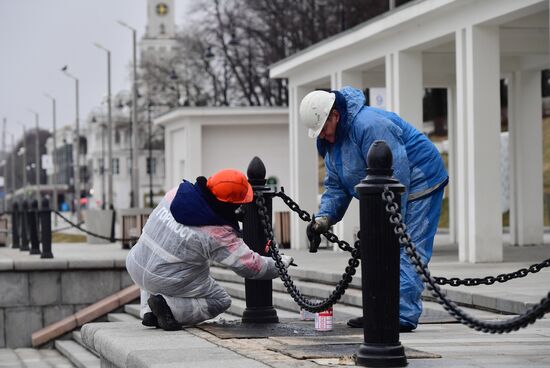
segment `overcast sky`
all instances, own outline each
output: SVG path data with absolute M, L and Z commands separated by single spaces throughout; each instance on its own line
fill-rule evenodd
M 0 0 L 0 118 L 8 118 L 7 131 L 15 134 L 16 140 L 21 139 L 22 129 L 16 121 L 24 123 L 29 127 L 34 127 L 34 115 L 26 110 L 31 109 L 40 113 L 40 127 L 52 129 L 52 114 L 51 101 L 43 95 L 47 92 L 57 99 L 57 127 L 75 123 L 75 82 L 60 72 L 61 67 L 68 64 L 70 72 L 80 79 L 80 113 L 81 125 L 93 107 L 98 105 L 107 88 L 107 64 L 105 52 L 93 46 L 93 42 L 97 42 L 110 49 L 112 54 L 112 93 L 130 88 L 129 69 L 132 56 L 131 32 L 115 22 L 120 19 L 138 30 L 138 43 L 144 33 L 146 22 L 146 0 Z M 186 0 L 176 0 L 176 24 L 181 25 L 184 20 Z M 9 148 L 11 139 L 8 134 L 6 143 Z

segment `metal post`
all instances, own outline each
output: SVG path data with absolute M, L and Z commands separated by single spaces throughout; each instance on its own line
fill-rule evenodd
M 367 176 L 355 187 L 360 199 L 360 229 L 362 284 L 364 328 L 364 342 L 360 347 L 357 353 L 357 364 L 365 366 L 380 367 L 403 367 L 407 365 L 404 349 L 399 340 L 399 297 L 400 275 L 400 249 L 398 241 L 385 209 L 385 203 L 382 198 L 382 194 L 386 185 L 395 195 L 395 202 L 400 204 L 400 193 L 404 192 L 405 187 L 392 177 L 392 152 L 384 141 L 375 141 L 370 148 L 367 155 Z
M 51 210 L 49 206 L 49 202 L 47 198 L 43 198 L 39 217 L 40 221 L 41 234 L 42 244 L 42 251 L 41 258 L 53 258 L 53 254 L 51 250 L 52 241 L 51 222 Z
M 137 58 L 136 54 L 137 50 L 136 43 L 136 30 L 132 29 L 133 39 L 133 85 L 132 108 L 132 142 L 133 146 L 132 175 L 132 187 L 134 206 L 139 208 L 139 175 L 138 162 L 139 158 L 138 153 L 138 133 L 139 135 L 137 119 Z
M 16 179 L 15 176 L 15 161 L 17 154 L 15 151 L 15 139 L 14 134 L 11 134 L 12 148 L 11 172 L 12 180 L 12 189 L 11 187 L 12 196 L 11 201 L 12 199 L 12 203 L 15 203 Z
M 100 168 L 101 174 L 101 178 L 102 198 L 102 204 L 101 208 L 106 210 L 106 206 L 105 173 L 105 127 L 102 123 L 101 128 L 101 160 L 102 164 Z
M 29 251 L 29 245 L 27 219 L 27 214 L 29 211 L 28 201 L 25 197 L 22 202 L 22 207 L 20 212 L 21 236 L 20 251 Z
M 80 146 L 79 123 L 79 80 L 75 77 L 75 88 L 76 112 L 75 135 L 75 145 L 74 145 L 76 152 L 76 161 L 74 164 L 75 176 L 74 180 L 76 197 L 77 218 L 79 222 L 81 218 L 81 213 L 80 198 L 81 194 L 80 181 Z
M 152 132 L 151 109 L 151 103 L 149 100 L 148 105 L 148 139 L 148 154 L 149 166 L 148 164 L 149 172 L 149 206 L 153 209 L 153 178 L 152 167 L 153 169 L 152 160 Z
M 74 175 L 74 196 L 78 222 L 81 218 L 80 201 L 80 145 L 79 122 L 79 80 L 74 76 L 67 71 L 67 66 L 62 68 L 62 72 L 70 78 L 75 81 L 75 102 L 76 108 L 75 131 L 75 136 L 73 142 L 73 149 L 75 156 L 75 162 L 73 163 Z
M 13 201 L 12 208 L 12 248 L 20 248 L 19 227 L 19 220 L 20 216 L 19 211 L 19 205 L 17 201 Z
M 132 134 L 131 139 L 132 143 L 131 176 L 131 206 L 139 207 L 139 172 L 137 163 L 138 161 L 138 133 L 139 135 L 137 120 L 137 64 L 136 29 L 121 21 L 118 21 L 118 23 L 132 32 L 133 58 L 133 75 L 132 98 L 132 120 L 131 124 L 132 128 Z
M 278 323 L 279 321 L 276 310 L 273 306 L 272 295 L 272 280 L 257 280 L 245 279 L 246 308 L 241 319 L 243 323 Z M 245 205 L 243 227 L 243 239 L 250 249 L 263 256 L 268 256 L 269 254 L 265 252 L 265 246 L 267 242 L 267 237 L 264 232 L 264 228 L 260 221 L 258 211 L 258 207 L 254 201 L 252 203 Z M 272 218 L 272 200 L 274 192 L 269 186 L 266 186 L 266 170 L 264 164 L 258 157 L 254 157 L 248 166 L 247 173 L 248 179 L 254 191 L 259 191 L 263 193 L 268 210 L 269 217 Z
M 107 131 L 108 137 L 108 200 L 109 206 L 106 208 L 113 208 L 113 182 L 112 159 L 112 118 L 111 85 L 111 53 L 107 49 L 108 65 L 108 133 Z
M 35 125 L 36 129 L 35 144 L 35 174 L 36 196 L 37 202 L 40 198 L 40 190 L 41 192 L 40 185 L 40 154 L 39 131 L 39 114 L 29 109 L 35 116 Z
M 52 182 L 53 188 L 53 203 L 52 201 L 53 208 L 58 209 L 58 204 L 57 181 L 57 162 L 56 158 L 57 158 L 56 152 L 57 148 L 57 143 L 56 139 L 57 135 L 56 128 L 56 99 L 48 94 L 44 95 L 49 98 L 52 102 L 52 114 L 53 136 L 52 163 L 53 165 L 53 178 Z M 55 225 L 57 225 L 57 216 L 54 220 Z
M 111 88 L 111 54 L 110 50 L 104 47 L 98 43 L 94 43 L 95 46 L 105 51 L 107 55 L 107 107 L 108 111 L 107 134 L 108 138 L 107 142 L 108 146 L 108 165 L 103 164 L 105 174 L 105 168 L 107 168 L 108 179 L 107 180 L 107 205 L 103 197 L 104 208 L 112 209 L 113 203 L 113 188 L 112 155 L 112 121 Z M 101 152 L 104 152 L 103 147 Z
M 37 219 L 38 219 L 38 199 L 32 200 L 30 211 L 27 212 L 27 217 L 28 221 L 31 244 L 30 254 L 40 254 L 40 245 L 38 237 L 38 231 L 39 231 Z
M 2 208 L 2 212 L 6 212 L 7 210 L 6 201 L 7 185 L 7 181 L 5 180 L 7 176 L 6 174 L 7 170 L 7 161 L 8 160 L 4 159 L 3 172 L 4 180 L 3 187 Z M 7 120 L 4 116 L 3 120 L 2 141 L 2 151 L 4 155 L 6 152 L 6 128 Z
M 23 125 L 23 154 L 23 198 L 26 199 L 26 192 L 28 183 L 27 180 L 27 147 L 26 132 L 26 128 L 24 124 Z

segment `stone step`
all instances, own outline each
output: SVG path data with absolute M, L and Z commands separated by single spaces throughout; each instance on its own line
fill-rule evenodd
M 232 297 L 232 307 L 228 311 L 241 317 L 246 307 L 244 283 L 219 282 Z M 294 313 L 290 318 L 296 318 L 300 312 L 300 308 L 285 290 L 285 292 L 275 291 L 275 286 L 274 284 L 273 299 L 273 306 L 277 309 L 279 317 L 286 318 L 278 311 Z M 334 317 L 335 321 L 345 321 L 351 318 L 357 317 L 362 315 L 362 304 L 356 305 L 347 304 L 341 301 L 347 299 L 343 297 L 333 308 Z M 465 312 L 474 317 L 485 320 L 501 320 L 509 318 L 509 315 L 503 315 L 498 313 L 465 307 L 461 307 Z M 446 312 L 443 307 L 434 302 L 424 301 L 424 314 L 435 313 L 446 315 Z M 310 294 L 310 298 L 324 299 L 327 295 L 326 290 L 326 285 L 313 285 Z M 351 289 L 345 292 L 352 294 L 352 300 L 358 298 L 356 294 L 361 291 Z M 297 285 L 306 284 L 303 282 L 296 282 Z M 320 293 L 313 293 L 317 291 Z
M 309 281 L 317 285 L 327 285 L 333 288 L 341 279 L 341 274 L 345 271 L 346 263 L 342 267 L 342 272 L 338 274 L 314 271 L 310 270 L 305 270 L 295 267 L 291 267 L 289 270 L 289 274 L 293 280 Z M 244 279 L 229 269 L 214 265 L 211 268 L 211 273 L 215 280 L 240 283 L 244 283 Z M 357 269 L 358 272 L 354 276 L 348 290 L 355 289 L 360 291 L 361 287 L 360 273 L 360 269 Z M 277 278 L 273 282 L 279 282 L 283 285 L 281 280 Z
M 101 368 L 100 359 L 89 351 L 89 350 L 81 345 L 77 342 L 72 340 L 55 340 L 55 348 L 72 363 L 79 368 Z
M 140 318 L 128 313 L 109 313 L 107 316 L 107 320 L 110 322 L 125 322 L 140 321 Z
M 94 351 L 89 349 L 83 342 L 82 337 L 80 330 L 74 330 L 72 334 L 72 339 L 80 345 L 87 349 L 89 352 L 96 356 L 98 356 L 97 352 Z
M 124 312 L 127 314 L 139 319 L 141 319 L 140 314 L 140 304 L 128 304 L 124 306 Z
M 76 367 L 71 362 L 57 351 L 52 349 L 15 348 L 17 349 L 0 349 L 0 367 L 21 368 L 25 367 L 34 368 L 71 368 Z
M 339 280 L 332 284 L 315 282 L 313 281 L 304 281 L 300 279 L 295 280 L 293 279 L 294 283 L 303 295 L 323 299 L 327 298 L 334 290 Z M 225 281 L 237 284 L 244 284 L 244 278 L 240 277 L 230 270 L 217 267 L 212 272 L 214 278 L 221 282 Z M 362 291 L 353 287 L 349 287 L 341 298 L 340 303 L 361 307 L 362 303 Z M 283 282 L 279 279 L 274 279 L 272 284 L 274 291 L 282 292 L 286 294 L 287 290 Z

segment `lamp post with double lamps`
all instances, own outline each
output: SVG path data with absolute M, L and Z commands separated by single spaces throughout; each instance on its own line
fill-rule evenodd
M 35 115 L 35 127 L 36 131 L 35 140 L 35 151 L 36 149 L 35 156 L 35 174 L 36 180 L 35 178 L 36 190 L 36 198 L 39 204 L 40 202 L 40 154 L 39 131 L 39 114 L 29 108 L 28 111 Z
M 137 110 L 137 65 L 136 42 L 136 29 L 119 20 L 118 24 L 132 31 L 133 53 L 133 75 L 132 98 L 132 134 L 131 141 L 132 139 L 131 181 L 131 207 L 135 207 L 139 206 L 139 172 L 137 163 L 138 161 L 138 137 Z
M 108 166 L 103 163 L 104 171 L 107 166 L 107 178 L 108 176 L 107 185 L 107 204 L 106 208 L 110 210 L 113 206 L 113 187 L 112 152 L 112 114 L 111 91 L 111 54 L 110 50 L 104 47 L 98 43 L 94 43 L 94 47 L 95 46 L 100 49 L 105 51 L 107 55 L 107 109 L 108 113 L 107 118 L 107 143 L 108 149 L 107 158 Z M 105 199 L 103 203 L 105 206 Z M 103 128 L 102 133 L 103 135 Z
M 80 186 L 80 146 L 79 123 L 79 79 L 73 75 L 68 72 L 68 67 L 64 66 L 61 70 L 65 75 L 75 81 L 75 100 L 76 110 L 75 131 L 74 142 L 73 146 L 75 151 L 74 176 L 74 194 L 76 205 L 77 218 L 80 220 L 81 218 L 81 214 L 80 197 L 81 193 Z

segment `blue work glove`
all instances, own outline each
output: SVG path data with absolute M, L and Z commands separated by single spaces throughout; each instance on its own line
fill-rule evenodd
M 312 253 L 316 253 L 320 244 L 321 240 L 321 234 L 327 232 L 330 226 L 328 218 L 323 216 L 315 218 L 313 214 L 312 220 L 308 225 L 306 230 L 306 234 L 310 243 L 309 251 Z

